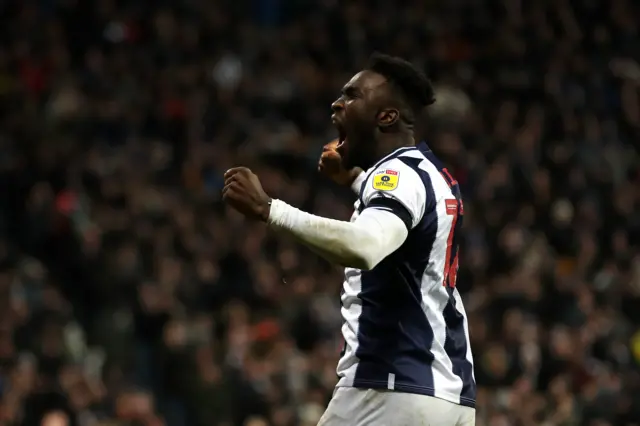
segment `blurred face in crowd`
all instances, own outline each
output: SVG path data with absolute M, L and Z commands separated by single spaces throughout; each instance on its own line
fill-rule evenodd
M 245 426 L 267 426 L 268 424 L 266 420 L 262 418 L 258 417 L 251 417 L 245 422 Z
M 68 416 L 64 413 L 60 411 L 54 411 L 46 414 L 41 423 L 42 426 L 69 426 L 69 421 Z
M 338 131 L 339 135 L 338 153 L 342 156 L 344 164 L 347 168 L 360 167 L 365 169 L 373 165 L 376 161 L 378 121 L 388 94 L 386 78 L 379 74 L 371 71 L 362 71 L 357 74 L 343 87 L 342 94 L 332 105 L 333 114 L 332 120 Z

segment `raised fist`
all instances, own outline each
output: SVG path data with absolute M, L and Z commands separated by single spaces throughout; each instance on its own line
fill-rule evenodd
M 351 185 L 356 178 L 363 171 L 359 168 L 346 169 L 343 165 L 342 159 L 336 148 L 339 142 L 337 138 L 324 146 L 318 165 L 318 171 L 331 179 L 338 184 L 347 186 Z
M 250 219 L 257 220 L 267 221 L 269 216 L 270 210 L 271 198 L 267 195 L 263 189 L 259 179 L 250 169 L 243 167 L 237 167 L 227 171 L 224 176 L 224 187 L 222 193 L 223 201 L 231 206 Z

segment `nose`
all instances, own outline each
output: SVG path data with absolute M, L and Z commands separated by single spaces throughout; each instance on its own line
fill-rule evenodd
M 340 111 L 344 109 L 344 101 L 341 99 L 343 98 L 338 98 L 337 100 L 332 103 L 331 107 L 333 112 L 335 113 Z

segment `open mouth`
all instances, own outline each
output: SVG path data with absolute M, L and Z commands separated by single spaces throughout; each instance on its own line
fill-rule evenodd
M 343 147 L 347 140 L 347 133 L 343 125 L 337 120 L 335 116 L 334 116 L 332 121 L 338 132 L 338 143 L 336 147 L 336 149 Z
M 347 140 L 346 134 L 347 133 L 343 131 L 339 131 L 338 143 L 336 147 L 336 149 L 339 149 L 344 146 Z

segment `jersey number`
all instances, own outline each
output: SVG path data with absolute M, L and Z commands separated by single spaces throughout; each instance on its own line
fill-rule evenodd
M 450 231 L 447 239 L 447 243 L 445 260 L 443 285 L 451 288 L 455 288 L 458 269 L 458 244 L 456 238 L 462 224 L 463 206 L 461 198 L 453 198 L 445 200 L 446 210 L 446 214 L 452 217 L 452 221 Z M 445 167 L 441 173 L 443 177 L 448 184 L 450 188 L 457 186 L 457 180 L 456 182 Z

